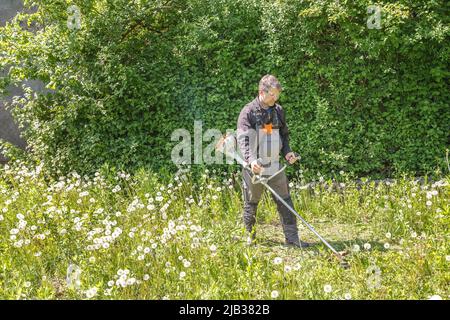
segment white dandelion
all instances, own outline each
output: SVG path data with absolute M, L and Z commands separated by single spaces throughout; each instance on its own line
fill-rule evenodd
M 273 261 L 274 264 L 276 265 L 281 264 L 283 260 L 282 259 L 281 257 L 276 257 Z
M 191 266 L 191 262 L 187 260 L 186 259 L 183 263 L 183 264 L 185 268 L 189 268 Z
M 95 296 L 97 294 L 98 290 L 95 286 L 94 288 L 92 288 L 86 291 L 86 294 L 87 298 L 91 298 Z

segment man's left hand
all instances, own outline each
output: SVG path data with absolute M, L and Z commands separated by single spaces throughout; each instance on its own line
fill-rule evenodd
M 290 152 L 286 154 L 285 158 L 289 163 L 290 164 L 291 164 L 295 163 L 298 159 L 295 155 L 295 153 L 294 152 Z

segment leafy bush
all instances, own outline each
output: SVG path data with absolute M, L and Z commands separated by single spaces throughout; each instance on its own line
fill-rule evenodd
M 444 166 L 444 149 L 449 146 L 450 116 L 448 83 L 449 37 L 448 4 L 443 1 L 377 1 L 381 11 L 381 29 L 368 29 L 370 1 L 270 1 L 258 0 L 174 1 L 28 0 L 27 6 L 38 5 L 38 12 L 20 14 L 0 31 L 1 66 L 9 70 L 8 75 L 0 81 L 1 87 L 27 79 L 39 79 L 45 82 L 50 92 L 28 93 L 10 106 L 29 144 L 31 157 L 51 170 L 62 173 L 74 170 L 89 174 L 103 164 L 132 171 L 140 167 L 173 168 L 169 153 L 176 143 L 169 140 L 175 128 L 193 129 L 193 120 L 203 120 L 203 128 L 234 129 L 240 109 L 256 95 L 258 80 L 266 73 L 275 74 L 285 87 L 280 102 L 286 110 L 291 133 L 292 148 L 302 154 L 303 164 L 312 173 L 319 171 L 326 177 L 343 169 L 358 176 L 386 177 L 405 172 L 423 174 Z M 81 10 L 81 29 L 68 29 L 68 17 L 74 14 L 66 10 L 73 3 Z M 34 28 L 20 27 L 21 20 Z

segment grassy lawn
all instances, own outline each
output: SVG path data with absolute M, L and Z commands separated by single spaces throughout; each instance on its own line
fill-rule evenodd
M 267 192 L 259 206 L 257 220 L 257 243 L 247 247 L 241 216 L 242 199 L 239 173 L 206 172 L 195 182 L 191 177 L 162 179 L 153 173 L 142 171 L 133 176 L 122 173 L 80 177 L 75 173 L 53 182 L 37 169 L 17 166 L 0 168 L 0 298 L 5 299 L 309 299 L 428 299 L 437 295 L 443 299 L 450 298 L 449 186 L 450 175 L 434 183 L 419 184 L 406 177 L 387 185 L 366 184 L 359 189 L 344 177 L 341 191 L 329 191 L 320 185 L 311 190 L 298 181 L 291 181 L 291 192 L 296 209 L 326 239 L 337 249 L 346 251 L 350 269 L 343 269 L 325 246 L 299 221 L 301 240 L 316 242 L 316 246 L 303 250 L 283 246 L 284 238 L 274 203 Z

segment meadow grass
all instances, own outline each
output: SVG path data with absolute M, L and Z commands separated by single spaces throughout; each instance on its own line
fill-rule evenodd
M 284 246 L 284 238 L 275 205 L 267 191 L 258 207 L 256 245 L 246 246 L 242 217 L 241 176 L 239 172 L 215 172 L 206 170 L 195 182 L 190 176 L 161 179 L 157 174 L 143 170 L 132 176 L 123 172 L 107 176 L 99 172 L 92 178 L 74 173 L 52 181 L 38 168 L 29 168 L 19 163 L 0 168 L 0 298 L 5 299 L 421 299 L 450 298 L 449 192 L 450 175 L 432 183 L 419 184 L 411 178 L 404 177 L 387 185 L 368 183 L 359 187 L 349 180 L 343 180 L 340 191 L 332 191 L 327 181 L 311 190 L 298 181 L 290 181 L 291 194 L 297 211 L 338 250 L 346 250 L 351 269 L 341 268 L 328 249 L 306 228 L 298 221 L 301 238 L 318 245 L 304 250 Z

